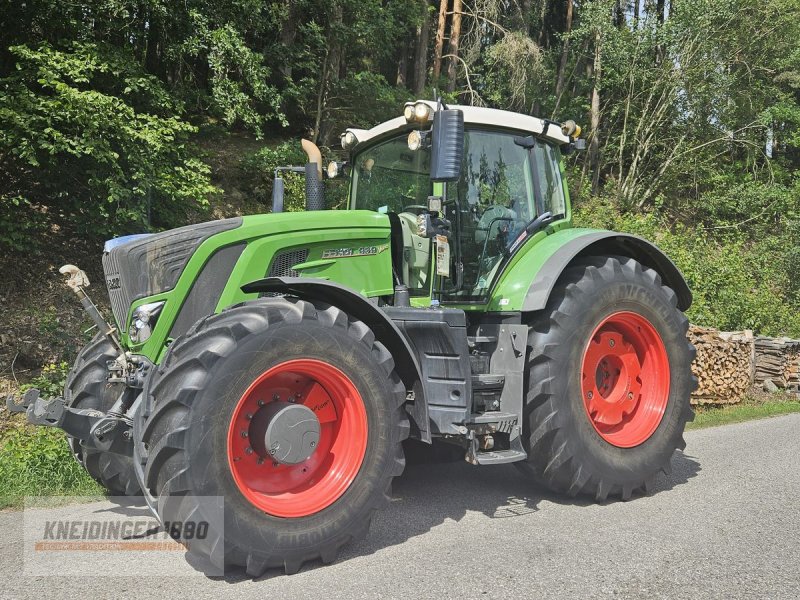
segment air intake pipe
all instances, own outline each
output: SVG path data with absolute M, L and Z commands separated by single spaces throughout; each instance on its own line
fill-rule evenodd
M 325 205 L 324 190 L 322 178 L 322 159 L 320 150 L 314 143 L 306 139 L 301 139 L 301 145 L 303 150 L 307 155 L 308 161 L 305 167 L 305 178 L 306 210 L 310 211 L 325 210 Z

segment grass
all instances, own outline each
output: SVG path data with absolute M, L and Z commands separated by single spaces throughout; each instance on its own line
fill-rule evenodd
M 62 431 L 53 429 L 12 424 L 0 437 L 0 508 L 19 507 L 23 505 L 25 496 L 95 496 L 103 494 L 103 490 L 86 472 L 73 456 Z
M 795 397 L 780 393 L 767 396 L 748 396 L 740 404 L 717 407 L 695 407 L 696 413 L 695 420 L 687 425 L 687 430 L 699 429 L 747 421 L 800 412 L 800 401 Z

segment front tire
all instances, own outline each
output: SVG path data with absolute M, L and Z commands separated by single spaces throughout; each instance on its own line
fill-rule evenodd
M 613 495 L 629 500 L 634 490 L 647 490 L 660 470 L 667 471 L 675 449 L 684 449 L 683 434 L 686 422 L 694 419 L 689 399 L 697 383 L 690 370 L 695 351 L 687 340 L 688 319 L 677 308 L 676 294 L 661 282 L 659 274 L 628 257 L 591 257 L 567 269 L 556 284 L 546 309 L 534 315 L 530 323 L 528 380 L 523 429 L 529 460 L 516 464 L 525 473 L 552 490 L 570 495 L 590 495 L 600 502 Z
M 404 465 L 401 442 L 408 436 L 409 424 L 403 406 L 406 391 L 395 371 L 392 357 L 367 326 L 335 307 L 296 299 L 271 298 L 245 303 L 199 321 L 184 337 L 174 342 L 160 367 L 147 381 L 136 436 L 146 490 L 162 522 L 203 521 L 205 506 L 195 498 L 206 496 L 224 496 L 224 527 L 220 530 L 210 518 L 208 535 L 202 540 L 185 540 L 189 553 L 222 569 L 229 566 L 244 567 L 250 576 L 259 576 L 268 568 L 278 567 L 293 574 L 308 560 L 334 561 L 340 546 L 365 535 L 374 512 L 388 500 L 392 478 L 402 473 Z M 278 415 L 290 415 L 293 425 L 269 441 Z M 291 427 L 306 427 L 305 433 L 286 445 Z M 317 434 L 304 424 L 312 411 L 319 423 Z
M 117 358 L 117 351 L 104 334 L 97 334 L 81 351 L 68 375 L 64 393 L 66 405 L 74 408 L 91 409 L 108 412 L 125 390 L 124 384 L 110 384 L 107 380 L 108 371 L 107 363 Z M 103 486 L 111 495 L 139 495 L 141 491 L 135 474 L 132 457 L 85 447 L 75 438 L 68 436 L 68 442 L 75 458 L 86 469 L 90 476 Z

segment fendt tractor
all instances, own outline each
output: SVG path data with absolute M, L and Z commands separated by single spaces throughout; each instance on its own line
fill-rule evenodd
M 562 156 L 585 146 L 578 125 L 480 107 L 447 106 L 441 100 L 406 103 L 402 115 L 370 129 L 347 129 L 341 137 L 344 161 L 328 164 L 327 177 L 348 177 L 348 210 L 326 210 L 320 149 L 303 139 L 308 164 L 276 169 L 271 214 L 224 219 L 152 234 L 127 236 L 106 242 L 102 261 L 115 324 L 109 323 L 86 294 L 87 278 L 77 266 L 61 268 L 99 330 L 77 357 L 62 398 L 44 399 L 34 389 L 6 404 L 36 424 L 63 428 L 78 461 L 112 494 L 142 495 L 162 524 L 204 520 L 210 525 L 202 540 L 173 532 L 196 560 L 219 568 L 242 567 L 254 577 L 275 566 L 291 574 L 309 560 L 333 561 L 342 546 L 366 534 L 372 515 L 388 499 L 392 480 L 404 471 L 404 440 L 454 445 L 473 466 L 512 463 L 538 484 L 567 495 L 587 495 L 599 502 L 646 492 L 683 442 L 684 425 L 694 417 L 688 400 L 695 384 L 690 367 L 695 352 L 686 337 L 691 293 L 680 271 L 653 243 L 623 233 L 573 227 Z M 306 212 L 283 212 L 283 171 L 305 174 Z M 224 518 L 213 520 L 201 498 L 223 498 Z

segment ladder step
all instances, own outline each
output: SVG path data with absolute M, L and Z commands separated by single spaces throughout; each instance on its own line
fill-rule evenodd
M 470 347 L 472 347 L 477 344 L 488 343 L 496 343 L 498 338 L 495 336 L 468 336 L 467 340 Z
M 485 451 L 475 453 L 475 458 L 478 465 L 483 465 L 500 464 L 516 462 L 527 458 L 527 454 L 523 451 L 511 449 L 509 450 Z
M 467 422 L 466 420 L 466 425 L 473 424 L 500 423 L 511 422 L 516 423 L 518 417 L 516 414 L 497 411 L 487 411 L 480 414 L 473 414 Z

